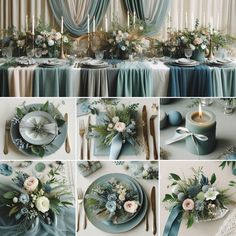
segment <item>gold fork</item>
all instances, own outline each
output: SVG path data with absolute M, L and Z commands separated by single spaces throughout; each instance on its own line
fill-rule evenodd
M 3 152 L 6 156 L 7 155 L 9 151 L 8 148 L 9 142 L 9 138 L 10 124 L 11 124 L 10 121 L 6 120 L 5 127 L 5 131 L 4 144 L 4 148 Z
M 77 191 L 78 205 L 78 212 L 77 227 L 77 232 L 79 231 L 80 227 L 80 218 L 82 206 L 83 200 L 83 192 L 81 188 L 78 188 Z
M 85 131 L 85 127 L 84 120 L 80 120 L 79 123 L 79 134 L 81 138 L 81 150 L 80 159 L 83 160 L 83 151 L 84 141 Z

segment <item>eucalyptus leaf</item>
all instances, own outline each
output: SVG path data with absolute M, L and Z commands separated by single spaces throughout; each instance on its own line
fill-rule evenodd
M 37 172 L 43 172 L 45 170 L 46 166 L 44 163 L 40 162 L 36 164 L 35 169 Z
M 45 154 L 45 149 L 41 146 L 34 146 L 34 144 L 31 148 L 31 151 L 36 155 L 40 157 L 43 157 Z
M 7 192 L 3 194 L 3 197 L 6 199 L 13 199 L 15 196 L 15 192 Z

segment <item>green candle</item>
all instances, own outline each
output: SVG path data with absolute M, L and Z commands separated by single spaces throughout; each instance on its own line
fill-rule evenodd
M 206 155 L 210 153 L 215 149 L 216 143 L 216 119 L 215 114 L 209 111 L 201 111 L 200 107 L 199 110 L 200 111 L 190 112 L 186 115 L 186 127 L 193 135 L 190 136 L 186 138 L 186 144 L 187 150 L 194 154 L 199 155 Z M 197 135 L 203 135 L 207 137 L 208 139 L 204 141 L 197 139 Z

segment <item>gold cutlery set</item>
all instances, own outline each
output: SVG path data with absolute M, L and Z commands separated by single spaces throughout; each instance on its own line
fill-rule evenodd
M 144 147 L 145 145 L 146 160 L 150 160 L 150 151 L 148 135 L 149 134 L 148 125 L 148 116 L 147 109 L 146 105 L 144 105 L 142 111 L 142 119 L 143 125 L 142 129 L 143 133 Z M 153 140 L 153 156 L 154 160 L 158 160 L 157 142 L 156 137 L 156 133 L 155 120 L 157 116 L 158 115 L 151 115 L 150 119 L 149 120 L 149 124 L 150 134 Z
M 91 117 L 89 114 L 87 122 L 87 126 L 85 128 L 85 123 L 83 119 L 79 120 L 79 135 L 81 140 L 80 145 L 80 154 L 79 159 L 81 160 L 85 160 L 84 154 L 84 150 L 85 140 L 86 138 L 86 160 L 90 160 L 91 153 L 90 149 L 91 145 L 91 137 L 89 136 L 90 130 L 91 121 Z

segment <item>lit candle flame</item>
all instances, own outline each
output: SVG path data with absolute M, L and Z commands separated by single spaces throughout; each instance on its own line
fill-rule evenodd
M 202 107 L 200 102 L 199 105 L 199 118 L 202 119 Z

